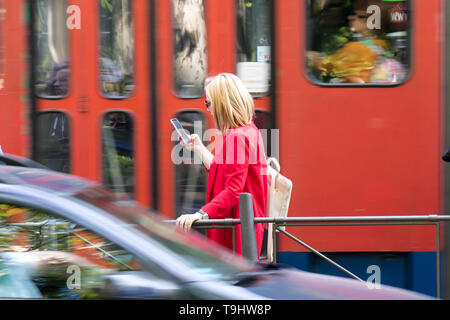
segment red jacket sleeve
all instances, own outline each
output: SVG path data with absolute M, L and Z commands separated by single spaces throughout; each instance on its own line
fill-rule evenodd
M 223 173 L 224 189 L 218 194 L 208 203 L 201 208 L 209 215 L 210 219 L 216 219 L 231 218 L 230 213 L 231 209 L 239 202 L 239 196 L 243 191 L 246 183 L 249 164 L 249 145 L 244 136 L 235 136 L 234 150 L 233 161 L 225 160 L 225 164 L 218 164 L 219 166 L 223 166 Z

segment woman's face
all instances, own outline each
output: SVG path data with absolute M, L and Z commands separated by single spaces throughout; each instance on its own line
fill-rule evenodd
M 361 10 L 356 10 L 355 9 L 354 14 L 348 16 L 350 30 L 351 32 L 364 34 L 368 32 L 367 23 L 367 15 L 365 11 Z

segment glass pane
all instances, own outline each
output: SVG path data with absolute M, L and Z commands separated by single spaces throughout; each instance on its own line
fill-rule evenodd
M 186 213 L 193 213 L 200 209 L 204 204 L 206 200 L 206 173 L 200 159 L 194 160 L 194 154 L 189 152 L 187 149 L 182 149 L 183 155 L 190 155 L 180 164 L 175 166 L 176 216 Z M 202 138 L 206 128 L 205 119 L 201 113 L 193 111 L 188 111 L 177 114 L 178 119 L 186 131 L 187 130 L 191 134 L 196 133 Z
M 259 130 L 263 138 L 266 157 L 271 155 L 271 141 L 272 143 L 271 135 L 273 131 L 273 125 L 272 116 L 270 112 L 262 110 L 255 110 L 255 113 L 254 122 L 256 126 Z
M 320 84 L 398 84 L 406 81 L 410 69 L 409 54 L 410 22 L 410 10 L 409 1 L 355 0 L 308 0 L 308 42 L 307 63 L 308 73 L 311 80 Z
M 64 218 L 58 217 L 33 209 L 15 206 L 10 204 L 0 203 L 0 252 L 7 252 L 0 259 L 0 266 L 9 275 L 9 279 L 0 279 L 0 298 L 11 297 L 21 298 L 92 299 L 101 298 L 101 290 L 104 285 L 104 276 L 122 270 L 141 270 L 141 265 L 135 256 L 124 250 L 112 242 L 83 227 Z M 77 280 L 74 276 L 76 271 L 80 276 Z
M 132 93 L 134 89 L 134 67 L 133 63 L 134 49 L 134 34 L 131 5 L 131 0 L 100 0 L 100 22 L 101 50 L 100 54 L 101 78 L 101 89 L 104 96 L 110 98 L 118 98 L 129 97 Z
M 50 168 L 57 171 L 68 173 L 70 172 L 70 150 L 69 121 L 66 115 L 60 112 L 46 112 L 38 114 L 36 124 L 37 128 L 36 145 L 37 150 L 36 161 L 37 161 Z
M 207 46 L 206 25 L 204 11 L 204 0 L 172 0 L 174 57 L 174 76 L 175 94 L 182 98 L 197 98 L 203 96 L 203 88 L 204 82 L 207 76 Z
M 63 97 L 68 94 L 70 69 L 69 64 L 69 49 L 68 34 L 66 24 L 66 17 L 67 1 L 63 0 L 36 0 L 34 3 L 35 21 L 34 26 L 34 34 L 36 47 L 35 66 L 35 86 L 36 94 L 41 97 Z
M 133 126 L 133 122 L 131 116 L 125 112 L 108 112 L 103 119 L 102 133 L 103 149 L 102 155 L 103 175 L 103 181 L 104 185 L 120 193 L 127 193 L 133 197 L 134 193 L 135 176 L 134 169 L 134 142 L 133 137 L 134 133 Z
M 237 74 L 244 83 L 249 91 L 255 96 L 267 95 L 270 89 L 271 59 L 271 48 L 272 44 L 271 35 L 272 29 L 271 16 L 272 0 L 236 0 L 237 14 Z

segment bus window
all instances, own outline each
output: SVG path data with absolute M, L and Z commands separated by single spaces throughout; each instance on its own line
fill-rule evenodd
M 310 80 L 319 85 L 396 85 L 406 81 L 409 73 L 410 65 L 409 57 L 410 23 L 411 18 L 409 1 L 355 0 L 308 0 L 307 33 L 307 69 Z
M 256 109 L 255 111 L 254 122 L 255 126 L 259 129 L 263 139 L 264 143 L 265 153 L 266 157 L 274 156 L 271 152 L 271 147 L 272 141 L 275 137 L 276 132 L 273 127 L 272 114 L 268 111 Z M 273 133 L 274 137 L 271 137 Z
M 110 1 L 99 0 L 100 14 L 100 39 L 101 43 L 100 52 L 100 71 L 101 91 L 104 97 L 109 98 L 125 98 L 130 96 L 134 89 L 134 66 L 133 62 L 134 50 L 134 31 L 132 17 L 131 0 L 108 0 Z
M 33 0 L 35 21 L 34 25 L 35 49 L 36 53 L 35 60 L 35 88 L 37 96 L 44 98 L 61 98 L 67 96 L 69 89 L 69 77 L 70 73 L 69 58 L 69 47 L 68 34 L 66 24 L 66 17 L 67 1 L 63 0 Z
M 107 187 L 121 193 L 126 193 L 134 197 L 135 181 L 134 142 L 134 132 L 133 121 L 131 117 L 128 113 L 119 111 L 113 111 L 105 114 L 102 123 L 102 162 L 103 184 Z
M 37 131 L 36 142 L 36 161 L 54 170 L 66 173 L 70 173 L 70 152 L 69 121 L 67 116 L 61 112 L 42 112 L 37 115 L 36 126 Z
M 174 51 L 174 84 L 175 94 L 181 98 L 200 98 L 203 94 L 203 89 L 204 82 L 207 76 L 207 47 L 206 26 L 204 10 L 204 0 L 172 0 L 173 41 Z
M 198 161 L 194 161 L 194 154 L 189 152 L 186 148 L 183 151 L 183 155 L 189 155 L 189 157 L 183 157 L 183 162 L 175 166 L 175 181 L 176 211 L 176 216 L 187 213 L 194 213 L 202 207 L 206 200 L 206 173 L 200 159 Z M 191 134 L 196 133 L 202 138 L 204 131 L 205 133 L 206 123 L 204 117 L 200 112 L 192 111 L 184 111 L 177 114 L 176 116 L 186 131 L 187 130 Z M 178 140 L 174 143 L 178 144 Z
M 249 91 L 254 96 L 264 96 L 269 94 L 270 86 L 271 64 L 271 54 L 272 42 L 271 38 L 272 26 L 271 12 L 272 10 L 272 0 L 236 0 L 237 16 L 237 74 L 244 83 Z

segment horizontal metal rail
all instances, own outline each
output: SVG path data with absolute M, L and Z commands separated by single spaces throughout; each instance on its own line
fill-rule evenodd
M 393 222 L 398 221 L 403 222 L 407 221 L 416 222 L 437 222 L 450 221 L 450 215 L 436 215 L 424 215 L 402 216 L 332 216 L 310 217 L 273 217 L 255 218 L 255 223 L 275 223 L 279 225 L 295 223 L 332 222 Z
M 241 223 L 240 219 L 210 219 L 206 220 L 197 220 L 192 224 L 192 228 L 197 229 L 223 229 L 232 228 L 232 239 L 233 253 L 236 254 L 235 226 Z M 163 222 L 167 223 L 171 223 L 175 224 L 177 220 L 164 220 Z
M 426 222 L 430 223 L 450 221 L 450 215 L 416 215 L 412 216 L 333 216 L 311 217 L 272 217 L 254 218 L 254 223 L 275 223 L 280 226 L 286 225 L 290 225 L 294 223 L 328 223 L 335 222 L 339 223 L 344 222 L 419 222 Z M 194 222 L 193 227 L 213 225 L 228 225 L 228 226 L 240 224 L 240 219 L 210 219 L 208 220 L 198 220 Z M 164 220 L 168 223 L 175 223 L 177 220 Z

